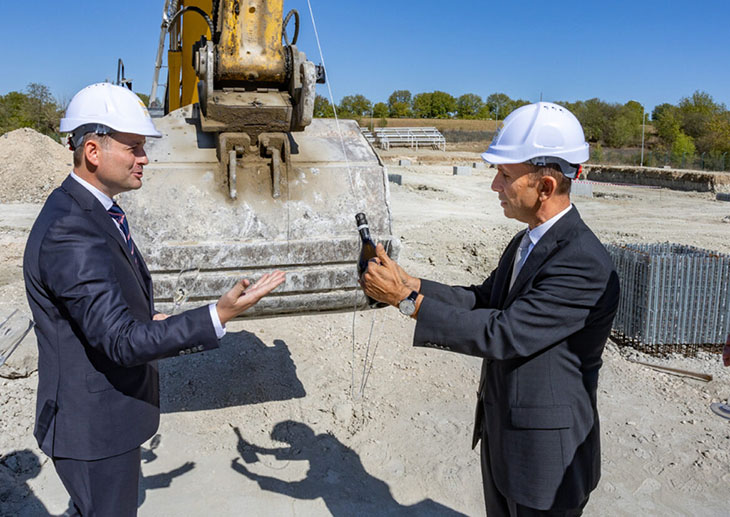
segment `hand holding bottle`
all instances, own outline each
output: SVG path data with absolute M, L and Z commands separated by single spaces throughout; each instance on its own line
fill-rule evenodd
M 376 248 L 376 258 L 370 260 L 367 269 L 361 278 L 361 284 L 366 295 L 374 299 L 391 305 L 396 306 L 414 290 L 405 284 L 402 279 L 401 272 L 405 273 L 399 265 L 388 256 L 382 244 L 378 244 Z
M 376 256 L 376 246 L 370 235 L 369 227 L 365 213 L 357 213 L 356 218 L 357 228 L 361 238 L 361 248 L 358 260 L 358 276 L 360 279 L 368 267 L 369 261 L 374 260 Z M 378 308 L 386 307 L 388 305 L 367 296 L 369 307 Z

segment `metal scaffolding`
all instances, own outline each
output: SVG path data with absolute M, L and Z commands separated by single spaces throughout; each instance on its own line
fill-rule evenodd
M 693 356 L 699 348 L 719 351 L 730 333 L 730 255 L 673 243 L 606 245 L 615 265 L 621 282 L 621 293 L 618 312 L 613 324 L 612 339 L 621 345 L 629 345 L 643 352 L 657 354 L 677 352 Z

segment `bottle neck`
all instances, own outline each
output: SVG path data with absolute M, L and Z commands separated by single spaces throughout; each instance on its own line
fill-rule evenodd
M 370 241 L 372 240 L 370 234 L 369 227 L 366 225 L 362 225 L 358 227 L 358 229 L 359 233 L 363 242 Z

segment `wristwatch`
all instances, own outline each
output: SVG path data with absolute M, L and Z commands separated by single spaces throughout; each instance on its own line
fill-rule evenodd
M 406 298 L 399 302 L 398 308 L 400 312 L 406 316 L 411 316 L 415 313 L 416 307 L 416 301 L 418 294 L 418 292 L 414 290 Z

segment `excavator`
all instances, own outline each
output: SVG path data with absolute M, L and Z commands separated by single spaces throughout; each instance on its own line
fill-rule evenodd
M 372 234 L 385 245 L 390 257 L 397 258 L 401 243 L 393 236 L 387 170 L 355 121 L 313 118 L 316 83 L 325 81 L 325 69 L 309 61 L 296 46 L 300 16 L 293 10 L 284 17 L 283 0 L 166 0 L 153 86 L 149 101 L 155 101 L 164 42 L 168 42 L 164 115 L 154 121 L 163 138 L 148 140 L 143 189 L 123 194 L 123 206 L 134 224 L 133 233 L 154 278 L 157 309 L 170 312 L 184 295 L 189 302 L 212 302 L 239 278 L 252 278 L 276 268 L 287 271 L 287 282 L 245 314 L 248 318 L 368 308 L 367 300 L 358 284 L 356 264 L 360 247 L 355 221 L 356 212 L 366 213 Z M 181 288 L 181 274 L 194 270 L 193 283 Z

